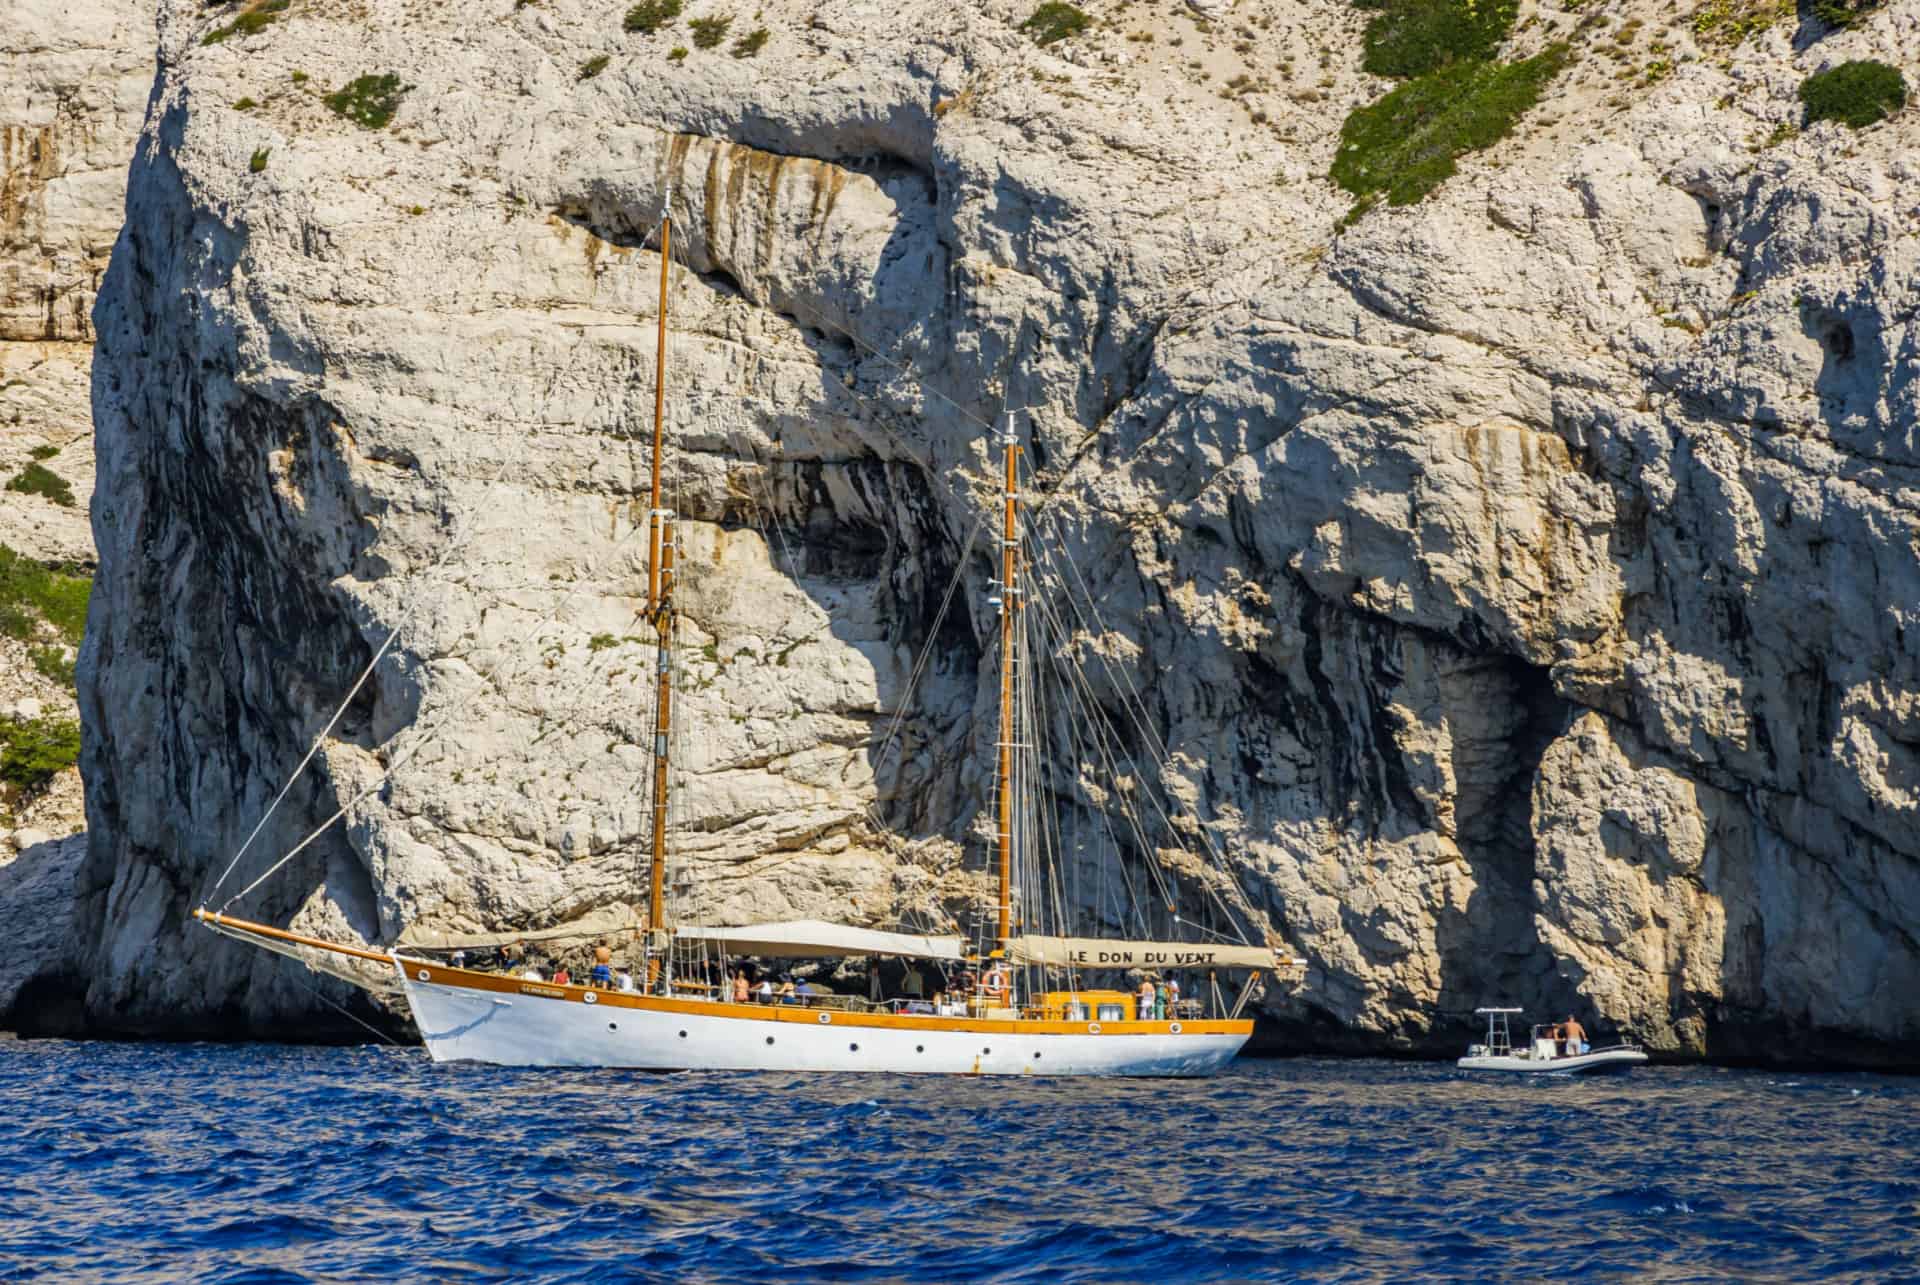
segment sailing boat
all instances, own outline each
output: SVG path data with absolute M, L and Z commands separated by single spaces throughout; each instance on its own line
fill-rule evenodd
M 1021 535 L 1020 447 L 1011 422 L 998 440 L 1003 476 L 999 501 L 999 692 L 995 847 L 998 899 L 975 944 L 958 936 L 889 932 L 811 921 L 727 927 L 669 923 L 666 879 L 674 686 L 676 545 L 673 516 L 662 502 L 671 223 L 670 196 L 659 225 L 661 276 L 649 523 L 648 612 L 657 636 L 649 894 L 643 936 L 643 978 L 628 986 L 584 985 L 458 966 L 417 947 L 381 949 L 331 942 L 200 907 L 194 917 L 215 931 L 294 958 L 366 986 L 373 977 L 395 983 L 432 1058 L 521 1066 L 1054 1075 L 1200 1076 L 1222 1069 L 1248 1041 L 1253 1022 L 1240 1016 L 1263 971 L 1285 972 L 1295 963 L 1282 950 L 1239 943 L 1125 941 L 1040 935 L 1015 922 L 1015 870 L 1031 856 L 1031 806 L 1016 798 L 1016 754 L 1036 717 L 1024 694 L 1021 617 L 1028 601 Z M 843 996 L 794 996 L 782 1003 L 740 1002 L 728 983 L 728 959 L 831 959 L 866 956 L 930 962 L 950 979 L 937 1004 L 915 995 L 884 1004 Z M 1083 987 L 1081 974 L 1130 972 L 1205 975 L 1211 1002 L 1192 999 L 1158 1012 L 1133 991 Z M 1231 1008 L 1215 977 L 1228 969 L 1249 974 Z M 440 944 L 533 940 L 539 933 Z

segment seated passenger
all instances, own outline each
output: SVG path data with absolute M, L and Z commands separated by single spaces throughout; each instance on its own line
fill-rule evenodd
M 757 1003 L 770 1004 L 773 998 L 773 989 L 770 979 L 763 977 L 752 990 Z
M 617 979 L 617 988 L 622 992 L 631 993 L 635 992 L 636 988 L 631 972 L 625 967 L 618 970 Z
M 784 978 L 778 990 L 780 1001 L 783 1005 L 798 1004 L 795 985 L 790 978 Z
M 554 984 L 564 986 L 572 984 L 570 974 L 565 965 L 561 964 L 556 969 L 552 979 Z

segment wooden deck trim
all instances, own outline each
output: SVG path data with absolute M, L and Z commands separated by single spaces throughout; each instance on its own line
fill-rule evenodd
M 515 977 L 454 968 L 413 958 L 397 957 L 408 982 L 507 995 L 567 1001 L 597 1008 L 635 1010 L 708 1017 L 854 1028 L 993 1034 L 1105 1035 L 1248 1035 L 1254 1026 L 1251 1020 L 1067 1021 L 1017 1020 L 865 1013 L 779 1004 L 743 1004 L 653 996 L 575 985 L 562 986 Z

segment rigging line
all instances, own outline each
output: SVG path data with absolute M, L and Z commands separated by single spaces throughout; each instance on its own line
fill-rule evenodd
M 405 608 L 374 655 L 321 731 L 315 736 L 309 748 L 222 873 L 208 891 L 207 898 L 217 893 L 249 850 L 337 724 L 403 630 L 428 599 L 420 595 Z M 466 522 L 456 525 L 453 536 L 427 571 L 428 578 L 442 569 L 471 533 L 475 524 L 470 510 Z M 579 591 L 578 584 L 528 632 L 531 636 L 562 611 Z M 488 489 L 497 484 L 519 457 L 505 451 L 499 466 L 483 486 Z M 344 812 L 344 808 L 301 843 L 301 849 Z M 259 885 L 258 879 L 245 890 L 227 900 L 228 907 Z M 618 549 L 640 529 L 636 527 L 613 546 Z M 380 779 L 384 781 L 403 760 L 397 760 Z M 281 858 L 268 872 L 282 868 L 288 858 Z M 499 672 L 498 667 L 485 673 L 491 678 Z
M 1102 655 L 1101 660 L 1108 673 L 1125 684 L 1127 700 L 1123 701 L 1123 708 L 1137 731 L 1163 767 L 1171 766 L 1170 755 L 1146 715 L 1144 705 L 1128 674 Z M 1078 583 L 1098 628 L 1087 622 L 1080 600 L 1070 591 L 1065 595 L 1090 636 L 1097 637 L 1113 633 L 1100 618 L 1097 605 L 1073 561 L 1061 558 Z M 1225 856 L 1214 843 L 1204 821 L 1195 816 L 1195 825 L 1202 843 L 1241 903 L 1238 909 L 1249 926 L 1258 920 L 1228 872 Z M 1156 794 L 1149 790 L 1149 798 L 1178 847 L 1189 851 Z M 1201 880 L 1202 885 L 1231 922 L 1237 917 L 1210 880 Z M 1043 547 L 1043 554 L 1050 567 L 1055 563 L 1051 553 Z
M 395 771 L 432 738 L 430 733 L 398 755 L 373 783 L 338 809 L 325 821 L 247 886 L 233 895 L 222 905 L 221 913 L 248 895 L 310 845 L 350 810 L 380 790 Z
M 315 987 L 310 985 L 303 979 L 296 976 L 293 979 L 316 998 L 393 1047 L 401 1047 L 400 1042 L 374 1027 L 328 997 Z
M 1158 803 L 1137 761 L 1133 756 L 1123 753 L 1116 758 L 1117 730 L 1111 727 L 1084 673 L 1070 663 L 1061 665 L 1056 656 L 1056 665 L 1072 684 L 1078 682 L 1087 713 L 1087 725 L 1116 785 L 1115 793 L 1145 860 L 1145 869 L 1171 912 L 1176 900 L 1165 873 L 1161 868 L 1155 844 L 1136 811 L 1130 793 L 1117 789 L 1122 759 L 1131 769 L 1129 775 L 1141 781 L 1141 789 L 1158 809 Z M 1133 898 L 1140 913 L 1142 932 L 1148 931 L 1143 903 L 1137 896 Z M 1051 614 L 1054 608 L 1050 604 L 1042 606 L 1041 611 Z M 1065 634 L 1064 625 L 1056 625 Z M 1129 878 L 1129 894 L 1133 895 Z
M 427 599 L 420 595 L 405 608 L 387 636 L 325 725 L 314 738 L 309 748 L 207 894 L 207 899 L 216 894 L 230 876 L 310 763 L 385 655 L 397 640 L 401 631 Z M 455 535 L 427 572 L 428 577 L 442 568 L 471 529 L 470 522 L 467 530 L 456 529 Z M 490 487 L 498 482 L 513 458 L 509 452 L 494 476 L 486 485 Z

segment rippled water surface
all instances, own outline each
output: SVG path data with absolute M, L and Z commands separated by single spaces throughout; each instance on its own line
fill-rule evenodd
M 64 1280 L 885 1280 L 1124 1281 L 1459 1278 L 1882 1279 L 1920 1276 L 1920 1081 L 1857 1075 L 1656 1068 L 1599 1080 L 1500 1081 L 1463 1076 L 1448 1066 L 1309 1060 L 1241 1063 L 1215 1080 L 1186 1082 L 530 1072 L 432 1065 L 416 1050 L 0 1042 L 0 1278 Z

